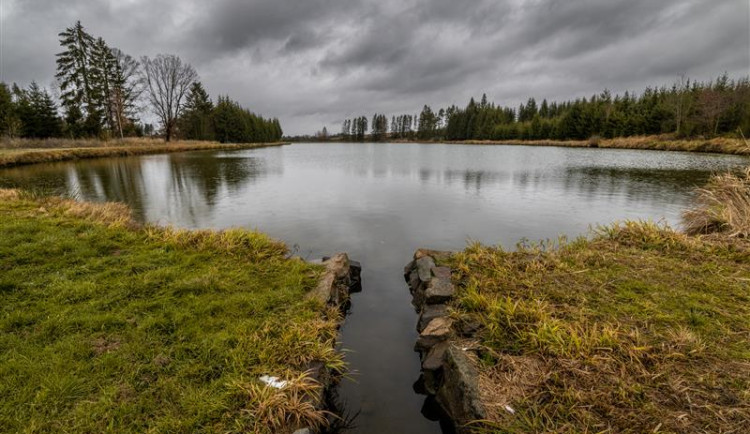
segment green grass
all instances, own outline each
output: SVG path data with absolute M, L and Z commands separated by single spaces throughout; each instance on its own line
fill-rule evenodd
M 520 432 L 748 432 L 750 426 L 750 243 L 740 239 L 703 239 L 680 234 L 667 227 L 648 223 L 629 222 L 598 229 L 591 237 L 551 245 L 523 246 L 513 252 L 474 244 L 451 258 L 454 274 L 460 288 L 454 315 L 478 320 L 483 326 L 478 338 L 482 397 L 490 410 L 491 420 L 480 426 L 489 431 Z M 516 410 L 514 415 L 504 409 L 505 404 Z
M 301 397 L 320 392 L 303 374 L 309 361 L 320 360 L 332 368 L 342 370 L 342 359 L 333 349 L 338 317 L 304 296 L 316 284 L 322 269 L 299 260 L 287 259 L 285 246 L 259 233 L 237 230 L 222 232 L 191 232 L 134 225 L 123 206 L 80 204 L 66 200 L 37 198 L 16 191 L 0 190 L 0 405 L 0 432 L 273 432 L 290 423 L 314 423 L 322 415 Z M 264 373 L 292 380 L 289 389 L 269 390 L 257 378 Z

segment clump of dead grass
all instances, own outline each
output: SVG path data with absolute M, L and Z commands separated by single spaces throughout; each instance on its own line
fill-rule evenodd
M 229 387 L 234 393 L 236 399 L 242 402 L 244 418 L 238 419 L 236 422 L 241 431 L 247 431 L 255 433 L 291 433 L 297 429 L 309 427 L 314 428 L 327 427 L 330 423 L 329 417 L 331 413 L 321 409 L 316 405 L 322 399 L 322 386 L 316 381 L 310 378 L 307 372 L 285 381 L 285 385 L 279 388 L 256 381 L 249 382 L 240 380 L 232 382 Z
M 697 190 L 696 207 L 683 212 L 683 221 L 685 232 L 692 235 L 709 234 L 720 234 L 730 237 L 747 238 L 750 234 L 750 167 L 738 174 L 728 173 L 713 176 L 706 187 Z
M 14 189 L 0 189 L 0 200 L 6 201 L 13 200 L 20 198 L 21 194 L 20 190 Z

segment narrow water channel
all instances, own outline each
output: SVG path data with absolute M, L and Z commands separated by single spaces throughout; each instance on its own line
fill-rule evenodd
M 231 152 L 200 152 L 51 164 L 0 170 L 0 187 L 19 187 L 69 195 L 84 200 L 126 202 L 141 220 L 190 228 L 223 228 L 236 226 L 256 228 L 289 243 L 299 255 L 312 258 L 344 250 L 363 264 L 363 293 L 355 295 L 341 338 L 353 374 L 338 390 L 349 415 L 356 415 L 351 432 L 372 433 L 396 432 L 440 433 L 439 423 L 423 415 L 424 399 L 411 389 L 420 367 L 413 349 L 416 317 L 401 272 L 416 247 L 459 250 L 471 239 L 512 248 L 518 240 L 584 234 L 590 226 L 625 219 L 663 219 L 675 225 L 695 186 L 704 184 L 712 172 L 745 166 L 750 159 L 731 156 L 643 151 L 506 146 L 391 144 L 296 144 L 290 146 Z

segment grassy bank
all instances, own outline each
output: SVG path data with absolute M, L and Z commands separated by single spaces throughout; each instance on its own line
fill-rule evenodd
M 0 143 L 0 168 L 50 162 L 108 157 L 132 156 L 176 152 L 208 150 L 234 150 L 283 145 L 285 143 L 249 143 L 237 144 L 197 141 L 177 141 L 167 143 L 159 140 L 143 139 L 126 139 L 122 141 L 105 141 L 51 139 L 47 140 L 13 140 Z
M 713 179 L 695 209 L 686 214 L 686 225 L 701 236 L 686 235 L 660 224 L 628 222 L 600 228 L 588 237 L 554 245 L 522 246 L 512 252 L 476 244 L 453 256 L 454 277 L 461 290 L 452 315 L 482 324 L 477 343 L 464 344 L 477 347 L 481 394 L 491 416 L 489 421 L 476 425 L 486 431 L 520 432 L 750 432 L 750 243 L 745 237 L 748 219 L 732 218 L 750 196 L 748 177 L 727 175 Z M 718 191 L 733 190 L 741 201 L 732 203 Z M 724 197 L 717 203 L 711 197 Z
M 303 375 L 311 361 L 321 361 L 333 369 L 342 369 L 342 358 L 333 350 L 338 314 L 303 296 L 316 285 L 322 269 L 296 259 L 286 259 L 287 247 L 258 233 L 241 230 L 217 231 L 185 231 L 135 224 L 125 206 L 116 204 L 93 205 L 52 198 L 36 198 L 14 190 L 0 190 L 0 409 L 0 432 L 284 432 L 283 428 L 318 423 L 325 414 L 314 409 L 307 397 L 320 393 L 320 386 Z M 273 375 L 290 382 L 280 390 L 258 381 L 261 375 Z
M 744 139 L 726 138 L 700 139 L 674 139 L 668 136 L 639 136 L 637 137 L 627 137 L 608 139 L 597 139 L 574 141 L 536 140 L 500 141 L 468 141 L 446 142 L 444 143 L 461 144 L 508 145 L 548 146 L 585 148 L 632 149 L 670 151 L 715 153 L 742 155 L 750 155 L 750 145 Z

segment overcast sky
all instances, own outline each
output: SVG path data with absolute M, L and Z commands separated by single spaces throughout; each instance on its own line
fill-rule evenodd
M 53 81 L 59 32 L 79 19 L 90 32 L 135 57 L 173 52 L 195 66 L 210 95 L 227 94 L 259 114 L 279 117 L 287 134 L 313 133 L 325 126 L 337 133 L 344 118 L 381 112 L 391 114 L 418 112 L 425 103 L 437 108 L 454 103 L 463 106 L 469 98 L 486 92 L 491 101 L 514 106 L 528 98 L 564 99 L 590 95 L 606 88 L 618 92 L 671 83 L 681 75 L 706 80 L 725 72 L 735 77 L 748 75 L 750 68 L 750 0 L 280 0 L 1 0 L 1 80 L 25 85 L 33 80 L 50 88 Z

